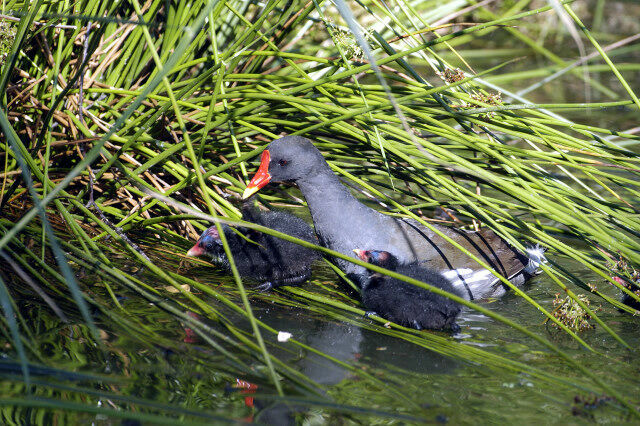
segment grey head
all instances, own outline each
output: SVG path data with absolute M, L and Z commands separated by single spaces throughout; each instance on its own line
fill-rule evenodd
M 270 156 L 268 171 L 271 176 L 271 181 L 278 182 L 297 182 L 311 176 L 328 169 L 326 162 L 320 152 L 309 139 L 299 136 L 286 136 L 270 143 L 267 148 Z

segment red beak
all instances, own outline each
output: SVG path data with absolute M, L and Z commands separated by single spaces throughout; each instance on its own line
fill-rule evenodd
M 269 173 L 270 153 L 268 150 L 264 150 L 261 157 L 261 162 L 258 170 L 243 193 L 242 199 L 246 199 L 263 187 L 268 184 L 271 179 L 271 175 Z
M 368 251 L 361 249 L 353 249 L 353 252 L 357 255 L 359 259 L 363 261 L 368 262 L 368 255 L 369 255 Z
M 204 254 L 205 252 L 203 248 L 198 244 L 200 243 L 196 243 L 187 253 L 187 256 L 200 256 Z

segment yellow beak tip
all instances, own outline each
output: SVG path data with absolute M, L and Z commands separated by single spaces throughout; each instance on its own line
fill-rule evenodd
M 257 187 L 246 187 L 242 195 L 242 199 L 246 199 L 248 198 L 257 192 L 260 189 Z

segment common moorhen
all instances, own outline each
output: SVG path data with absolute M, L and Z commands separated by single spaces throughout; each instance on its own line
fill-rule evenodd
M 459 304 L 445 297 L 385 275 L 380 273 L 367 270 L 366 277 L 363 281 L 361 291 L 362 300 L 369 313 L 373 313 L 401 325 L 418 329 L 448 329 L 456 333 L 460 327 L 454 322 L 461 309 Z M 456 295 L 462 297 L 452 284 L 439 273 L 425 268 L 416 263 L 406 264 L 399 264 L 396 258 L 387 251 L 353 249 L 359 258 L 369 263 L 388 269 L 421 281 Z
M 243 198 L 249 197 L 271 181 L 278 182 L 290 181 L 296 183 L 306 200 L 321 244 L 346 255 L 354 256 L 353 247 L 371 247 L 392 253 L 401 264 L 419 262 L 421 266 L 439 272 L 457 288 L 461 289 L 465 298 L 473 300 L 504 295 L 506 289 L 493 274 L 436 233 L 412 219 L 395 218 L 381 213 L 360 203 L 339 180 L 316 147 L 308 139 L 298 136 L 287 136 L 271 142 L 262 154 L 260 167 L 243 194 Z M 515 285 L 520 286 L 536 271 L 540 257 L 531 259 L 516 250 L 491 230 L 468 231 L 435 224 L 434 227 L 507 278 Z M 335 258 L 336 264 L 361 286 L 360 278 L 365 276 L 363 267 Z
M 314 250 L 300 246 L 294 243 L 247 228 L 239 227 L 235 231 L 226 225 L 222 225 L 231 252 L 240 275 L 264 282 L 258 288 L 262 290 L 268 290 L 278 286 L 296 284 L 303 282 L 311 276 L 311 263 L 320 257 Z M 295 216 L 281 211 L 260 212 L 243 205 L 242 214 L 246 221 L 256 223 L 301 239 L 317 244 L 317 239 L 311 227 L 301 219 Z M 225 253 L 217 228 L 213 226 L 203 232 L 197 243 L 186 253 L 191 256 L 199 256 L 206 255 L 211 256 L 212 262 L 230 271 L 229 261 Z

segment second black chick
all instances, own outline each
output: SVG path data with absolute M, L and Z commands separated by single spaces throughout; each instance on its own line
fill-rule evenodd
M 453 332 L 459 331 L 459 327 L 455 322 L 457 316 L 461 310 L 461 305 L 447 298 L 388 276 L 368 270 L 368 276 L 364 281 L 361 291 L 362 302 L 370 312 L 401 325 L 418 329 L 447 329 Z M 456 295 L 463 297 L 447 279 L 437 272 L 421 267 L 417 263 L 405 264 L 398 264 L 396 257 L 385 251 L 355 249 L 354 251 L 361 260 L 399 273 L 429 284 Z
M 223 230 L 240 276 L 256 279 L 263 282 L 258 288 L 264 291 L 278 286 L 296 284 L 306 281 L 311 275 L 311 263 L 320 257 L 316 251 L 276 237 L 271 236 L 255 230 L 239 227 L 235 231 L 226 225 L 222 225 Z M 281 211 L 261 212 L 245 206 L 242 210 L 244 220 L 258 224 L 318 245 L 317 237 L 309 225 L 298 217 Z M 212 226 L 202 233 L 198 241 L 186 254 L 193 256 L 210 256 L 212 262 L 230 272 L 230 266 L 216 226 Z

